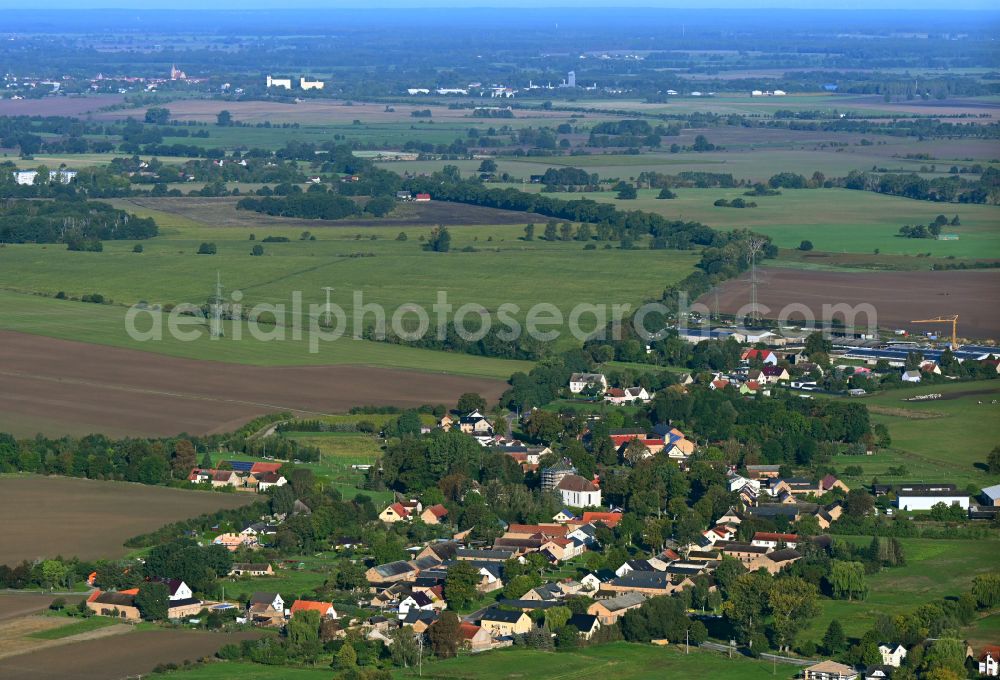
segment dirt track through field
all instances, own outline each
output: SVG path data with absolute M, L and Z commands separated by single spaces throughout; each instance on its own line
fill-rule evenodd
M 52 435 L 98 432 L 115 435 L 169 436 L 181 433 L 200 434 L 231 431 L 257 415 L 286 411 L 305 416 L 342 412 L 356 405 L 383 404 L 414 407 L 423 404 L 453 404 L 463 392 L 477 392 L 493 402 L 506 386 L 498 380 L 358 366 L 261 367 L 174 358 L 133 350 L 87 344 L 4 331 L 0 333 L 0 414 L 7 428 L 24 437 L 39 431 Z
M 839 272 L 767 268 L 758 271 L 758 301 L 771 309 L 763 315 L 774 319 L 785 305 L 796 303 L 805 305 L 821 320 L 822 305 L 844 303 L 856 305 L 867 302 L 876 308 L 879 328 L 903 328 L 915 333 L 933 331 L 943 336 L 950 333 L 950 324 L 911 324 L 912 320 L 959 314 L 958 333 L 960 337 L 1000 339 L 1000 313 L 996 302 L 1000 297 L 1000 270 L 970 271 Z M 749 274 L 720 285 L 718 293 L 718 305 L 720 313 L 735 313 L 750 300 Z M 715 297 L 709 293 L 698 301 L 714 309 Z M 859 322 L 867 323 L 862 314 Z

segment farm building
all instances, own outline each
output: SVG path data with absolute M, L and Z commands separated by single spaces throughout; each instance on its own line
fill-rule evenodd
M 897 495 L 897 507 L 902 510 L 930 510 L 935 504 L 942 503 L 951 506 L 959 506 L 965 510 L 969 508 L 969 496 L 958 491 L 946 490 L 939 491 L 919 490 L 910 490 L 900 489 Z

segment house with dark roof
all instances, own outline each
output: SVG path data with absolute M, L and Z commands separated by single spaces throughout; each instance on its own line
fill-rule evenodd
M 601 623 L 597 616 L 589 614 L 575 614 L 567 621 L 567 625 L 572 626 L 578 630 L 582 638 L 589 641 L 593 636 L 601 627 Z
M 495 638 L 512 636 L 529 632 L 533 626 L 531 618 L 522 611 L 511 611 L 489 608 L 481 616 L 479 625 L 486 630 Z

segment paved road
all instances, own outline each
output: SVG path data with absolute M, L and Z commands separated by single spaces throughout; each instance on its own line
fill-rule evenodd
M 776 660 L 780 662 L 800 666 L 809 666 L 820 662 L 815 660 L 788 657 L 774 654 L 762 653 L 759 657 L 766 660 Z M 726 653 L 730 652 L 730 647 L 727 645 L 707 641 L 700 644 L 700 647 Z M 747 651 L 739 646 L 733 649 L 737 654 L 746 655 Z

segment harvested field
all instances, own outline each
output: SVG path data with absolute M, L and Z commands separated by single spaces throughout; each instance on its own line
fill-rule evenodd
M 1000 296 L 1000 271 L 878 272 L 869 273 L 816 271 L 769 268 L 758 270 L 758 301 L 768 308 L 763 315 L 774 319 L 785 305 L 798 304 L 807 306 L 817 319 L 821 319 L 823 305 L 845 303 L 849 305 L 871 304 L 877 312 L 877 323 L 880 328 L 905 328 L 913 332 L 935 331 L 941 334 L 951 331 L 947 324 L 927 325 L 909 323 L 914 319 L 925 319 L 943 315 L 960 315 L 958 331 L 962 338 L 1000 338 L 1000 316 L 997 312 L 996 301 Z M 718 305 L 720 313 L 735 313 L 750 302 L 749 274 L 736 279 L 724 283 L 718 290 Z M 715 295 L 704 295 L 698 302 L 715 307 Z M 863 314 L 858 317 L 858 323 L 864 324 L 868 321 Z M 790 315 L 793 321 L 802 315 Z
M 399 204 L 390 216 L 381 218 L 330 220 L 314 220 L 271 216 L 251 211 L 235 209 L 238 197 L 202 198 L 185 197 L 181 198 L 137 198 L 118 202 L 123 209 L 128 209 L 129 204 L 177 215 L 208 226 L 227 227 L 241 227 L 264 226 L 307 228 L 340 227 L 406 227 L 432 225 L 490 225 L 525 224 L 529 222 L 544 223 L 548 218 L 535 214 L 440 201 Z
M 42 616 L 26 616 L 0 623 L 0 660 L 10 657 L 64 644 L 132 632 L 131 628 L 108 617 L 96 617 L 73 620 L 64 617 Z M 46 637 L 69 627 L 76 629 L 89 628 L 75 634 L 62 637 Z
M 0 116 L 78 116 L 119 103 L 124 99 L 119 95 L 102 95 L 90 97 L 70 97 L 62 96 L 37 99 L 0 99 Z
M 169 662 L 180 663 L 187 659 L 193 660 L 213 655 L 224 644 L 260 636 L 255 633 L 224 634 L 187 631 L 145 630 L 125 633 L 125 640 L 119 635 L 61 645 L 19 655 L 0 660 L 0 680 L 44 680 L 70 678 L 78 680 L 114 680 L 149 673 L 156 665 Z
M 26 592 L 14 592 L 0 593 L 0 622 L 21 617 L 32 613 L 41 611 L 47 608 L 56 596 L 44 593 Z M 82 596 L 62 596 L 69 603 L 74 604 L 82 598 Z M 0 485 L 4 481 L 0 479 Z
M 226 508 L 240 507 L 257 499 L 253 494 L 227 494 L 204 491 L 193 491 L 121 482 L 101 481 L 76 478 L 31 476 L 1 476 L 0 481 L 0 516 L 5 517 L 3 554 L 0 561 L 12 564 L 43 557 L 77 556 L 83 559 L 118 558 L 128 553 L 122 544 L 128 538 L 151 531 L 171 522 Z M 12 595 L 0 601 L 0 617 L 37 610 L 39 602 L 14 600 Z M 44 602 L 46 606 L 54 597 L 48 594 Z
M 11 332 L 0 332 L 0 372 L 5 388 L 0 393 L 0 428 L 25 437 L 39 431 L 52 435 L 98 432 L 116 435 L 166 436 L 185 432 L 197 434 L 231 431 L 259 414 L 288 411 L 304 416 L 342 412 L 355 405 L 380 404 L 415 406 L 440 403 L 451 404 L 464 392 L 477 392 L 493 402 L 506 386 L 499 380 L 357 366 L 313 366 L 275 367 L 249 366 L 166 357 L 138 351 L 47 338 Z

